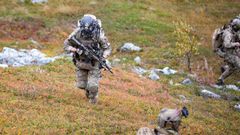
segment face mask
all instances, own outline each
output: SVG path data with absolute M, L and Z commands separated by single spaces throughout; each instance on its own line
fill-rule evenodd
M 234 19 L 233 21 L 232 19 L 231 26 L 232 24 L 232 28 L 236 33 L 239 29 L 240 31 L 240 19 Z
M 85 28 L 81 29 L 81 37 L 83 37 L 83 38 L 88 40 L 92 38 L 93 37 L 93 33 L 92 30 L 88 29 L 83 29 Z

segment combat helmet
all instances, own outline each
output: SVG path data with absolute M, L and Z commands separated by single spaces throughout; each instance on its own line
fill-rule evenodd
M 78 22 L 78 26 L 80 29 L 80 31 L 81 37 L 87 40 L 93 39 L 97 39 L 98 38 L 100 34 L 101 24 L 99 24 L 99 22 L 94 15 L 88 14 L 84 15 Z
M 236 18 L 232 20 L 230 24 L 233 29 L 235 32 L 240 30 L 240 17 L 236 17 Z

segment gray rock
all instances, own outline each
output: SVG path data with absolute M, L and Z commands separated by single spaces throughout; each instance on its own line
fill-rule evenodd
M 120 48 L 120 52 L 137 52 L 143 50 L 141 48 L 137 46 L 132 43 L 126 43 Z
M 184 80 L 181 82 L 183 85 L 191 85 L 192 83 L 191 79 L 188 78 Z
M 49 1 L 47 0 L 32 0 L 30 1 L 34 4 L 38 4 L 47 3 Z
M 4 47 L 2 52 L 0 54 L 0 64 L 4 64 L 9 66 L 18 67 L 30 65 L 43 65 L 54 61 L 57 59 L 61 58 L 61 56 L 51 57 L 46 57 L 46 55 L 38 50 L 36 49 L 28 50 L 24 49 L 16 50 L 11 48 L 5 47 Z
M 113 59 L 112 62 L 112 66 L 116 66 L 120 64 L 121 60 L 117 58 L 115 59 Z
M 228 89 L 231 89 L 236 91 L 240 91 L 240 87 L 239 89 L 236 85 L 226 85 L 227 90 Z
M 132 70 L 133 72 L 139 75 L 142 75 L 148 72 L 147 70 L 140 67 L 134 67 Z
M 160 79 L 160 78 L 157 73 L 153 70 L 151 70 L 150 73 L 149 77 L 150 79 L 155 81 Z
M 9 66 L 5 64 L 0 64 L 0 68 L 7 68 Z
M 205 90 L 202 90 L 200 94 L 201 94 L 201 96 L 208 98 L 220 99 L 221 97 L 221 96 L 210 91 L 203 89 Z
M 170 67 L 166 67 L 162 69 L 155 69 L 156 72 L 158 72 L 162 73 L 166 75 L 169 75 L 177 73 L 177 71 L 169 68 Z
M 240 103 L 237 103 L 234 107 L 236 110 L 240 112 Z
M 134 57 L 134 61 L 138 64 L 141 64 L 141 59 L 138 55 L 135 59 Z
M 222 89 L 224 87 L 219 85 L 214 84 L 210 86 L 213 86 L 211 87 L 218 89 Z

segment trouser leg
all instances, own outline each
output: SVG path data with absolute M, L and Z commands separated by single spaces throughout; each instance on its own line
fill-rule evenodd
M 233 72 L 237 69 L 235 68 L 231 65 L 225 65 L 224 67 L 224 71 L 219 78 L 217 84 L 222 85 L 223 85 L 225 79 L 231 75 L 233 73 L 235 73 Z
M 87 70 L 77 68 L 76 73 L 77 77 L 77 81 L 76 86 L 81 89 L 85 89 L 87 86 L 88 72 Z
M 236 68 L 240 69 L 240 57 L 236 56 L 235 59 L 236 63 L 235 61 L 236 65 L 235 64 Z
M 94 69 L 96 70 L 90 70 L 88 73 L 88 81 L 86 89 L 88 90 L 89 94 L 90 103 L 91 102 L 97 102 L 96 99 L 97 101 L 98 92 L 98 88 L 100 77 L 101 71 L 98 69 Z

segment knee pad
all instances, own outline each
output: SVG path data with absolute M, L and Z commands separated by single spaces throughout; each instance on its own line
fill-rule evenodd
M 77 82 L 76 87 L 80 89 L 85 89 L 87 86 L 87 82 L 85 81 L 80 81 L 82 82 Z
M 96 85 L 88 85 L 86 89 L 91 93 L 97 93 L 98 91 L 98 86 Z
M 89 91 L 89 98 L 95 98 L 98 94 L 98 86 L 96 85 L 88 85 L 86 89 Z

